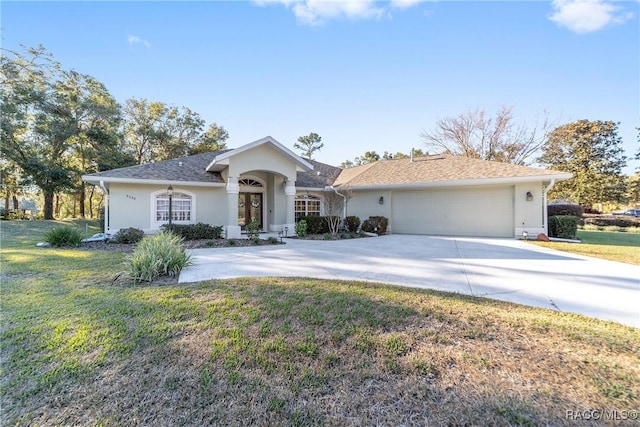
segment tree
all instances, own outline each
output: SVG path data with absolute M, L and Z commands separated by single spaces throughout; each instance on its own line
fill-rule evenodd
M 53 219 L 53 197 L 56 192 L 73 187 L 73 180 L 69 171 L 69 160 L 67 139 L 71 131 L 59 117 L 50 101 L 52 93 L 52 82 L 60 72 L 60 67 L 42 45 L 36 48 L 26 48 L 24 54 L 4 49 L 1 59 L 1 72 L 0 99 L 2 104 L 1 115 L 1 135 L 3 144 L 2 157 L 16 164 L 22 170 L 23 184 L 34 184 L 42 190 L 44 195 L 44 219 Z
M 181 110 L 176 107 L 169 106 L 161 102 L 149 102 L 145 99 L 130 98 L 125 102 L 124 111 L 124 130 L 125 142 L 128 152 L 135 158 L 137 165 L 154 161 L 161 161 L 190 154 L 193 148 L 200 139 L 204 122 L 198 114 L 185 107 Z
M 367 151 L 360 157 L 356 157 L 354 160 L 354 165 L 359 166 L 375 162 L 380 160 L 381 156 L 374 151 Z
M 474 158 L 518 164 L 527 164 L 530 158 L 537 154 L 544 143 L 549 130 L 553 125 L 546 114 L 541 123 L 537 120 L 535 126 L 530 129 L 524 124 L 516 124 L 513 112 L 513 107 L 502 107 L 493 118 L 488 117 L 485 111 L 478 109 L 461 114 L 457 117 L 440 119 L 432 131 L 424 131 L 421 135 L 428 149 L 438 152 L 442 152 Z
M 58 128 L 63 132 L 58 138 L 66 138 L 69 156 L 69 168 L 75 182 L 80 217 L 85 217 L 85 184 L 80 177 L 85 174 L 120 166 L 126 166 L 133 163 L 131 158 L 126 158 L 120 150 L 121 146 L 118 131 L 120 120 L 120 107 L 102 83 L 90 76 L 81 74 L 75 71 L 63 71 L 60 79 L 53 84 L 53 92 L 50 97 L 50 114 L 55 115 L 61 124 Z
M 301 155 L 309 159 L 313 159 L 313 153 L 320 150 L 325 144 L 320 142 L 322 138 L 316 133 L 313 132 L 306 136 L 300 136 L 297 143 L 294 143 L 294 148 L 301 151 Z
M 542 148 L 543 154 L 538 160 L 542 164 L 557 170 L 573 173 L 573 178 L 556 184 L 549 197 L 563 199 L 576 202 L 584 206 L 589 206 L 602 202 L 619 202 L 623 200 L 625 191 L 624 178 L 622 171 L 627 159 L 623 154 L 622 141 L 617 133 L 618 124 L 611 121 L 598 121 L 581 120 L 558 127 L 552 131 Z
M 190 154 L 198 154 L 207 152 L 211 152 L 223 150 L 227 148 L 225 141 L 229 138 L 229 133 L 221 126 L 219 126 L 215 123 L 211 123 L 208 127 L 197 143 L 192 147 Z

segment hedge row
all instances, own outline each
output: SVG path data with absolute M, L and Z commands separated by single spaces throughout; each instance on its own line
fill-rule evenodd
M 640 227 L 640 218 L 635 218 L 627 216 L 602 215 L 603 216 L 587 216 L 583 217 L 582 221 L 582 225 L 610 226 L 625 227 Z
M 168 231 L 186 240 L 216 239 L 222 238 L 223 226 L 214 226 L 202 223 L 198 223 L 196 224 L 173 224 L 170 226 L 167 224 L 161 225 L 161 230 Z

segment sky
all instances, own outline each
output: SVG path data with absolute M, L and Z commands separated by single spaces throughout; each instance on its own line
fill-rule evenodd
M 480 109 L 494 115 L 501 106 L 513 106 L 516 122 L 531 127 L 546 113 L 560 125 L 581 119 L 618 121 L 626 156 L 632 158 L 638 150 L 636 127 L 640 127 L 640 3 L 636 1 L 580 0 L 475 2 L 402 0 L 376 1 L 261 0 L 257 1 L 129 2 L 5 2 L 0 3 L 1 43 L 4 49 L 43 45 L 65 69 L 72 69 L 100 80 L 120 103 L 132 97 L 189 107 L 209 123 L 221 124 L 229 133 L 228 147 L 237 147 L 269 135 L 291 149 L 298 137 L 314 132 L 320 135 L 325 147 L 314 155 L 316 160 L 335 165 L 371 150 L 408 153 L 413 148 L 426 149 L 420 134 L 434 129 L 437 120 Z M 639 162 L 631 159 L 624 172 L 631 175 L 640 168 Z

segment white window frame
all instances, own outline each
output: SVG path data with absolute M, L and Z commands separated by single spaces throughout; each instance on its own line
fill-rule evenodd
M 176 203 L 181 199 L 187 200 L 182 195 L 187 196 L 190 200 L 190 220 L 172 220 L 172 224 L 194 224 L 197 222 L 196 213 L 196 195 L 189 191 L 179 188 L 175 188 L 173 197 L 172 197 L 174 208 Z M 152 229 L 159 229 L 164 224 L 168 224 L 168 220 L 157 220 L 157 201 L 163 199 L 168 201 L 167 190 L 163 189 L 151 193 L 150 202 L 150 212 Z M 172 209 L 172 213 L 178 212 Z
M 317 212 L 317 216 L 322 216 L 323 200 L 321 197 L 313 195 L 297 195 L 294 200 L 294 218 L 297 218 L 299 216 L 308 216 L 310 211 L 315 214 Z M 309 211 L 309 201 L 318 202 L 318 210 Z M 304 210 L 298 210 L 298 204 L 300 201 L 304 201 Z

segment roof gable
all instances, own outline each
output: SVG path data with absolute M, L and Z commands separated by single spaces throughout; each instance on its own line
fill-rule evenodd
M 297 155 L 270 136 L 265 137 L 253 142 L 215 156 L 206 168 L 207 171 L 220 171 L 229 166 L 230 159 L 234 156 L 256 148 L 265 145 L 269 146 L 282 154 L 293 162 L 296 166 L 296 170 L 300 172 L 307 172 L 313 170 L 313 165 L 312 165 Z

